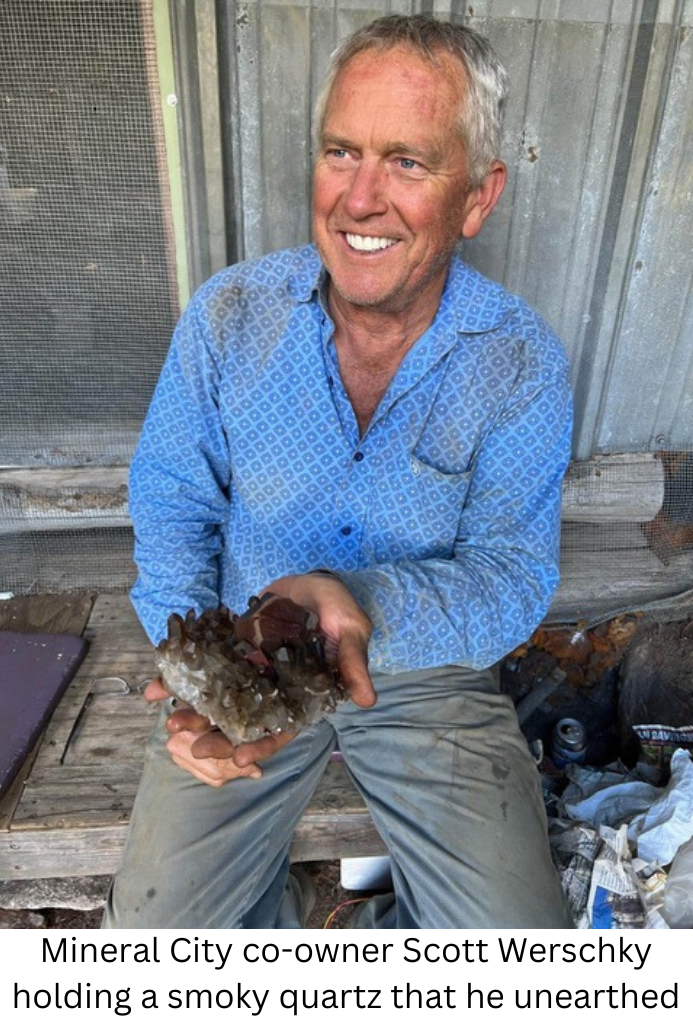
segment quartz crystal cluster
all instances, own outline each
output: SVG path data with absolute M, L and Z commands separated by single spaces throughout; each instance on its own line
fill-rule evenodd
M 198 617 L 192 609 L 183 617 L 174 613 L 168 620 L 168 637 L 157 646 L 157 666 L 168 692 L 188 704 L 218 727 L 236 745 L 257 740 L 270 733 L 295 732 L 333 711 L 347 696 L 336 668 L 328 664 L 316 615 L 286 598 L 268 592 L 261 598 L 253 597 L 246 612 L 238 617 L 224 607 L 205 611 Z

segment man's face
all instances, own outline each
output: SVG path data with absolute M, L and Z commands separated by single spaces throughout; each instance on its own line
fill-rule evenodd
M 329 98 L 315 173 L 313 209 L 313 236 L 342 307 L 366 307 L 395 314 L 430 306 L 433 313 L 437 307 L 455 245 L 462 233 L 471 236 L 480 228 L 473 226 L 476 193 L 468 189 L 466 152 L 457 127 L 460 98 L 460 76 L 453 58 L 442 54 L 437 68 L 403 47 L 380 54 L 367 50 L 356 55 L 337 78 Z

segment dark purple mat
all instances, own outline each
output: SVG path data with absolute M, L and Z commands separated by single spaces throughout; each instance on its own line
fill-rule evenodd
M 34 744 L 83 658 L 88 644 L 79 636 L 64 634 L 25 633 L 0 631 L 0 796 L 5 792 Z

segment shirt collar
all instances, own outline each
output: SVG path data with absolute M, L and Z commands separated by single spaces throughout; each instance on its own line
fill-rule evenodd
M 467 334 L 484 333 L 497 327 L 507 318 L 511 310 L 511 297 L 502 286 L 484 276 L 455 255 L 452 261 L 436 320 L 446 314 L 453 316 L 458 332 Z
M 455 255 L 452 260 L 440 306 L 433 325 L 440 319 L 453 319 L 458 332 L 469 334 L 486 332 L 500 325 L 511 312 L 511 297 L 502 286 L 490 280 L 468 265 Z M 314 244 L 298 250 L 295 267 L 289 278 L 288 284 L 290 292 L 299 303 L 309 302 L 314 296 L 325 299 L 327 275 Z
M 321 292 L 327 279 L 327 273 L 321 262 L 320 258 L 314 245 L 309 245 L 298 250 L 294 267 L 288 279 L 288 288 L 293 297 L 300 303 L 310 302 L 314 294 Z

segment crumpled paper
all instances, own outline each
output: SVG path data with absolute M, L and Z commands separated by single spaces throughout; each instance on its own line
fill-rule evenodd
M 596 928 L 667 928 L 667 913 L 661 913 L 666 896 L 667 876 L 663 869 L 693 837 L 693 763 L 687 750 L 678 748 L 672 755 L 670 782 L 662 789 L 643 781 L 617 765 L 600 770 L 576 766 L 569 768 L 570 783 L 561 799 L 562 810 L 581 832 L 581 844 L 588 843 L 590 830 L 601 843 L 594 861 L 587 904 L 584 903 L 585 877 L 581 883 L 581 904 L 573 904 L 578 925 Z M 560 872 L 572 883 L 574 861 L 560 863 L 560 852 L 556 857 Z M 564 849 L 568 847 L 568 836 L 563 832 L 560 838 Z
M 671 862 L 679 847 L 693 836 L 693 762 L 685 749 L 677 749 L 672 756 L 670 781 L 664 789 L 634 778 L 631 774 L 611 767 L 601 771 L 578 767 L 570 767 L 570 782 L 561 799 L 566 815 L 574 820 L 590 824 L 597 829 L 604 826 L 616 829 L 627 822 L 629 839 L 636 844 L 638 857 L 650 862 L 665 866 Z

